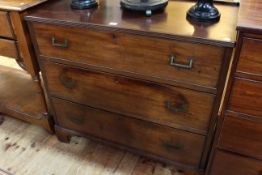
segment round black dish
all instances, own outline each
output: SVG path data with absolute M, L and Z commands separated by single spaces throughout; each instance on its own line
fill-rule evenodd
M 127 9 L 130 10 L 140 11 L 144 11 L 146 16 L 151 16 L 153 11 L 161 10 L 165 8 L 167 6 L 168 2 L 168 0 L 121 0 L 121 5 L 122 7 Z
M 71 7 L 71 8 L 80 10 L 85 9 L 92 8 L 98 6 L 98 4 L 97 0 L 72 0 Z
M 198 1 L 195 5 L 191 7 L 187 13 L 187 19 L 200 22 L 216 22 L 220 20 L 220 16 L 221 16 L 218 10 L 213 4 L 213 0 L 198 0 Z

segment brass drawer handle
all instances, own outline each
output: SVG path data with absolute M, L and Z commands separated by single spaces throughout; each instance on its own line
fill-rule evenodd
M 77 83 L 76 82 L 76 81 L 69 77 L 63 73 L 62 73 L 59 78 L 60 81 L 66 88 L 71 89 L 75 88 Z
M 184 64 L 176 62 L 176 58 L 175 55 L 172 54 L 170 57 L 170 65 L 173 66 L 180 68 L 189 69 L 191 69 L 193 66 L 193 58 L 189 57 L 188 59 L 188 63 L 186 64 Z
M 172 101 L 174 100 L 170 101 L 172 100 L 166 100 L 165 103 L 166 108 L 173 112 L 178 113 L 183 113 L 188 111 L 188 102 L 186 98 L 186 97 L 181 94 L 177 94 L 175 98 L 177 100 Z
M 63 48 L 67 48 L 68 46 L 68 40 L 66 39 L 65 38 L 64 43 L 58 43 L 56 38 L 53 36 L 52 39 L 52 46 L 57 47 Z
M 188 106 L 188 104 L 186 103 L 177 103 L 170 101 L 165 101 L 165 104 L 166 108 L 175 113 L 182 113 L 187 112 Z
M 84 117 L 76 116 L 68 116 L 68 119 L 72 122 L 78 125 L 83 125 L 85 121 Z
M 167 149 L 172 150 L 180 150 L 184 148 L 184 147 L 185 146 L 180 143 L 170 144 L 172 143 L 166 143 L 165 146 Z

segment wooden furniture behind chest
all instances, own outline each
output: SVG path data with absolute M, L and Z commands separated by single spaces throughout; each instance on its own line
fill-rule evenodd
M 60 0 L 45 5 L 26 16 L 44 79 L 56 124 L 55 128 L 59 139 L 68 142 L 73 135 L 89 137 L 148 156 L 179 165 L 188 174 L 199 174 L 205 169 L 207 158 L 212 140 L 221 96 L 235 40 L 236 15 L 238 11 L 237 7 L 218 5 L 223 15 L 220 22 L 214 25 L 190 24 L 185 18 L 186 12 L 193 3 L 185 2 L 170 2 L 165 12 L 157 14 L 148 19 L 139 13 L 121 11 L 119 0 L 108 0 L 100 1 L 100 7 L 96 9 L 77 11 L 70 10 L 70 0 Z
M 31 42 L 26 24 L 23 18 L 27 14 L 28 10 L 39 4 L 40 4 L 47 0 L 26 0 L 22 1 L 18 0 L 0 0 L 0 56 L 8 57 L 15 60 L 27 72 L 18 70 L 5 66 L 0 66 L 0 112 L 8 115 L 14 117 L 30 122 L 41 125 L 51 132 L 52 130 L 49 124 L 50 119 L 47 114 L 46 104 L 39 77 L 39 68 L 34 54 L 33 47 Z
M 227 90 L 225 105 L 218 132 L 218 138 L 216 142 L 213 159 L 210 163 L 210 175 L 231 175 L 235 174 L 240 175 L 262 175 L 262 15 L 261 13 L 262 5 L 261 1 L 257 1 L 253 0 L 249 1 L 242 0 L 240 10 L 238 24 L 238 42 L 229 83 Z

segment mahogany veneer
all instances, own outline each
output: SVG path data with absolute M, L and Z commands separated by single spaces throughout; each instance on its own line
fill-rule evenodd
M 210 173 L 212 175 L 260 175 L 262 174 L 261 167 L 262 162 L 258 160 L 252 159 L 245 157 L 240 156 L 238 155 L 234 155 L 232 154 L 219 151 L 217 151 L 214 158 L 213 167 Z
M 14 38 L 14 37 L 11 24 L 10 21 L 8 12 L 2 11 L 0 11 L 0 24 L 5 27 L 1 27 L 0 30 L 0 36 L 10 38 Z
M 26 17 L 40 65 L 55 121 L 56 134 L 61 141 L 68 142 L 73 135 L 90 137 L 112 145 L 167 162 L 175 164 L 180 167 L 181 171 L 175 172 L 180 174 L 183 170 L 191 169 L 197 174 L 202 174 L 205 170 L 208 156 L 215 129 L 219 105 L 236 35 L 235 29 L 238 7 L 218 5 L 218 7 L 223 14 L 220 22 L 214 25 L 193 24 L 186 21 L 186 12 L 193 3 L 170 1 L 168 6 L 164 12 L 156 14 L 150 18 L 145 17 L 139 13 L 123 11 L 120 7 L 120 0 L 101 0 L 99 8 L 79 11 L 75 11 L 70 8 L 71 0 L 57 0 L 49 3 L 33 11 Z
M 253 0 L 242 0 L 241 2 L 238 23 L 238 35 L 237 46 L 232 68 L 230 75 L 228 88 L 226 90 L 226 95 L 221 118 L 218 127 L 217 138 L 214 145 L 213 154 L 213 159 L 210 163 L 210 174 L 213 175 L 221 174 L 226 175 L 231 175 L 235 174 L 240 175 L 262 175 L 262 169 L 262 108 L 262 63 L 261 59 L 262 53 L 262 46 L 261 42 L 262 36 L 262 17 L 261 13 L 262 5 L 261 1 Z
M 76 131 L 108 140 L 133 148 L 139 149 L 156 155 L 162 157 L 185 164 L 195 166 L 198 164 L 201 157 L 201 150 L 203 149 L 205 137 L 200 135 L 173 129 L 172 128 L 150 123 L 142 120 L 138 120 L 131 117 L 122 116 L 118 114 L 105 111 L 94 108 L 88 107 L 63 100 L 52 98 L 53 103 L 56 110 L 57 118 L 58 123 L 65 128 L 69 128 Z M 194 143 L 193 148 L 191 143 Z M 170 154 L 171 151 L 174 154 Z
M 43 70 L 45 70 L 50 94 L 57 97 L 97 108 L 115 112 L 141 119 L 186 130 L 197 132 L 201 134 L 207 134 L 210 117 L 215 96 L 211 94 L 203 93 L 174 87 L 130 78 L 126 78 L 122 76 L 116 76 L 112 74 L 98 72 L 87 70 L 83 70 L 62 65 L 43 62 Z M 112 100 L 107 101 L 105 97 Z
M 219 142 L 219 147 L 226 150 L 230 150 L 234 152 L 240 153 L 244 155 L 251 156 L 258 159 L 262 159 L 262 136 L 261 138 L 262 130 L 262 126 L 261 128 L 262 121 L 253 120 L 248 118 L 241 117 L 236 117 L 228 115 L 225 118 L 223 125 Z
M 42 96 L 43 93 L 41 87 L 38 86 L 40 85 L 32 80 L 30 75 L 25 73 L 21 70 L 18 70 L 4 66 L 0 66 L 0 83 L 1 81 L 0 89 L 0 102 L 1 100 L 0 108 L 0 112 L 8 115 L 25 121 L 34 123 L 42 126 L 50 132 L 52 132 L 49 121 L 50 123 L 49 117 L 46 110 L 46 105 L 44 100 Z
M 0 5 L 0 9 L 6 10 L 9 11 L 23 11 L 35 6 L 44 2 L 48 0 L 22 0 L 24 1 L 18 0 L 1 0 Z
M 141 76 L 151 77 L 159 81 L 164 81 L 170 84 L 176 85 L 178 83 L 190 86 L 195 85 L 202 89 L 209 89 L 209 91 L 216 92 L 219 76 L 219 71 L 221 68 L 224 51 L 224 47 L 217 47 L 201 44 L 195 44 L 160 38 L 143 36 L 137 35 L 133 35 L 121 32 L 103 31 L 90 30 L 79 28 L 72 29 L 59 26 L 38 24 L 33 24 L 37 41 L 39 44 L 39 51 L 41 55 L 49 57 L 56 57 L 67 61 L 76 62 L 92 66 L 97 66 L 127 73 L 132 73 Z M 194 65 L 189 71 L 181 69 L 177 69 L 167 64 L 171 59 L 173 55 L 177 62 L 188 64 L 188 59 L 192 58 Z M 71 38 L 67 40 L 69 41 L 68 49 L 59 49 L 50 45 L 50 38 L 54 38 L 60 42 L 64 42 L 64 38 Z M 199 52 L 202 50 L 207 50 L 204 52 Z
M 236 111 L 242 113 L 255 116 L 260 117 L 262 118 L 262 92 L 261 94 L 262 86 L 262 82 L 253 80 L 236 77 L 234 81 L 231 94 L 231 98 L 229 100 L 228 105 L 228 109 L 232 111 Z
M 39 77 L 39 68 L 35 56 L 30 38 L 28 33 L 28 29 L 23 18 L 30 8 L 47 0 L 0 0 L 0 55 L 3 56 L 14 59 L 27 72 L 17 71 L 14 69 L 8 69 L 1 66 L 0 73 L 1 84 L 0 107 L 1 105 L 0 112 L 29 122 L 41 125 L 51 132 L 52 132 L 52 126 L 48 124 L 51 120 L 50 116 L 48 116 L 46 104 Z M 27 77 L 29 73 L 31 75 L 31 79 Z
M 1 39 L 0 37 L 0 52 L 1 56 L 3 56 L 15 59 L 19 58 L 18 51 L 17 52 L 16 42 L 12 40 Z
M 262 46 L 262 39 L 259 38 L 261 37 L 255 38 L 244 37 L 243 39 L 243 43 L 242 48 L 240 52 L 240 55 L 238 64 L 237 68 L 237 72 L 242 73 L 242 72 L 248 74 L 253 74 L 257 76 L 262 76 L 262 68 L 261 70 L 262 64 L 262 59 L 261 61 L 262 54 L 261 50 Z

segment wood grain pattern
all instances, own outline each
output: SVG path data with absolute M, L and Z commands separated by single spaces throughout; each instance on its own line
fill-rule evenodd
M 21 13 L 12 11 L 11 13 L 10 11 L 10 17 L 14 26 L 14 31 L 16 35 L 17 41 L 17 45 L 19 50 L 20 60 L 18 61 L 21 61 L 25 67 L 26 71 L 31 74 L 32 78 L 37 79 L 37 78 L 39 74 L 39 68 L 37 63 L 35 54 L 33 48 L 32 42 L 31 42 L 28 30 L 25 22 L 23 18 L 24 18 L 25 13 Z
M 2 37 L 13 38 L 14 36 L 13 37 L 12 27 L 10 23 L 10 19 L 8 13 L 9 12 L 1 11 L 0 12 L 0 25 L 1 23 L 0 32 L 0 36 Z
M 0 32 L 0 55 L 14 58 L 20 67 L 26 70 L 31 76 L 31 77 L 25 72 L 4 68 L 0 70 L 1 74 L 0 76 L 1 82 L 0 91 L 1 89 L 0 112 L 4 113 L 19 119 L 36 124 L 41 125 L 51 133 L 52 132 L 51 119 L 47 113 L 47 109 L 39 77 L 39 69 L 36 60 L 26 24 L 24 20 L 25 11 L 21 12 L 14 11 L 17 5 L 24 9 L 25 6 L 30 7 L 39 3 L 41 1 L 27 0 L 22 1 L 18 0 L 0 0 L 0 25 L 1 23 Z M 5 5 L 10 7 L 2 9 Z
M 166 9 L 163 13 L 158 13 L 149 18 L 140 13 L 128 12 L 121 9 L 119 0 L 101 0 L 99 8 L 80 11 L 76 11 L 69 8 L 71 0 L 63 0 L 61 1 L 54 1 L 50 4 L 34 10 L 26 18 L 27 20 L 34 21 L 41 21 L 47 23 L 57 23 L 71 25 L 75 25 L 83 27 L 104 29 L 105 30 L 112 28 L 117 31 L 128 31 L 132 33 L 136 33 L 142 35 L 148 35 L 169 38 L 176 38 L 185 41 L 193 41 L 199 43 L 208 43 L 214 45 L 233 47 L 236 39 L 236 27 L 238 11 L 238 7 L 220 5 L 216 5 L 222 14 L 220 21 L 213 25 L 208 25 L 196 23 L 191 23 L 186 20 L 186 12 L 193 4 L 192 2 L 174 1 L 170 1 Z
M 219 147 L 223 149 L 232 151 L 233 152 L 252 157 L 259 159 L 262 159 L 262 126 L 262 120 L 253 120 L 249 118 L 244 118 L 228 116 L 225 116 L 225 119 L 223 123 L 222 130 L 219 141 Z
M 210 175 L 262 175 L 261 148 L 262 141 L 261 138 L 261 116 L 262 98 L 261 99 L 262 80 L 261 71 L 262 67 L 261 60 L 262 18 L 261 12 L 262 6 L 262 1 L 258 0 L 241 0 L 238 21 L 238 38 L 236 50 L 229 78 L 229 85 L 226 91 L 225 101 L 221 117 L 217 126 L 217 132 L 210 160 L 207 174 Z
M 52 98 L 52 100 L 57 116 L 57 121 L 60 126 L 94 136 L 109 140 L 117 143 L 126 145 L 146 152 L 150 152 L 162 157 L 185 164 L 198 168 L 201 156 L 201 152 L 205 140 L 203 136 L 198 135 L 171 129 L 170 128 L 149 123 L 119 115 L 88 107 Z
M 259 0 L 241 0 L 241 3 L 239 11 L 238 24 L 237 23 L 238 29 L 238 30 L 247 31 L 252 31 L 250 30 L 261 32 L 262 28 L 262 16 L 261 12 L 262 6 L 262 2 Z
M 58 141 L 54 135 L 50 135 L 40 127 L 7 117 L 5 117 L 5 122 L 0 127 L 0 153 L 1 157 L 0 162 L 0 169 L 15 175 L 48 175 L 52 174 L 59 175 L 135 175 L 173 175 L 179 172 L 183 172 L 187 175 L 198 175 L 203 174 L 190 170 L 188 170 L 174 166 L 168 165 L 145 158 L 107 146 L 105 146 L 93 141 L 78 137 L 72 137 L 70 144 L 65 144 Z
M 113 113 L 118 116 L 123 116 L 123 123 L 127 123 L 136 131 L 139 125 L 134 122 L 126 122 L 132 120 L 146 123 L 145 129 L 152 125 L 169 129 L 164 133 L 169 136 L 174 135 L 173 131 L 178 134 L 185 131 L 189 134 L 194 134 L 198 137 L 203 137 L 204 141 L 201 151 L 196 153 L 200 155 L 196 172 L 205 168 L 210 146 L 212 142 L 221 95 L 235 39 L 235 27 L 238 8 L 230 6 L 218 6 L 224 15 L 218 23 L 211 25 L 205 25 L 197 23 L 191 23 L 185 19 L 186 12 L 193 3 L 189 2 L 171 1 L 164 12 L 155 14 L 151 18 L 147 18 L 138 13 L 123 11 L 120 7 L 119 0 L 101 0 L 99 8 L 80 11 L 74 11 L 69 8 L 71 0 L 63 0 L 59 1 L 53 1 L 40 8 L 33 10 L 26 16 L 38 56 L 49 98 L 55 97 L 89 107 L 95 110 Z M 93 128 L 87 121 L 85 127 L 63 128 L 56 119 L 56 130 L 59 137 L 62 141 L 67 141 L 73 135 L 88 137 L 84 130 L 100 129 L 98 127 Z M 173 69 L 167 66 L 171 50 L 176 55 L 179 62 L 186 63 L 188 57 L 192 55 L 196 61 L 193 65 L 194 72 L 188 73 L 182 69 L 176 70 L 172 74 Z M 108 126 L 103 122 L 102 117 L 97 111 L 90 122 L 96 121 L 96 126 Z M 123 143 L 122 146 L 128 149 L 127 137 L 121 136 L 117 143 Z M 182 155 L 174 158 L 182 166 L 187 166 L 186 162 L 181 159 Z M 82 117 L 74 117 L 70 119 L 81 125 Z M 188 107 L 189 111 L 181 115 L 176 108 L 184 109 Z M 110 122 L 123 129 L 117 118 Z M 164 134 L 161 128 L 159 134 L 162 140 L 168 139 Z M 66 123 L 67 119 L 54 113 L 55 119 L 60 118 Z M 151 149 L 138 152 L 146 156 L 147 151 L 155 154 Z M 53 106 L 54 110 L 63 112 L 63 108 Z M 132 144 L 139 145 L 142 141 L 133 140 Z M 145 131 L 145 136 L 151 143 L 151 138 Z M 189 115 L 197 118 L 179 118 Z M 156 152 L 155 158 L 162 159 Z M 155 130 L 149 133 L 155 133 L 157 140 L 157 132 Z M 144 133 L 140 133 L 139 138 L 143 138 Z M 195 150 L 193 142 L 190 149 Z M 150 171 L 150 166 L 144 172 Z M 48 65 L 42 60 L 49 61 Z M 202 89 L 195 87 L 202 85 Z M 96 136 L 91 139 L 98 139 Z M 113 144 L 120 147 L 120 144 Z M 54 66 L 59 64 L 64 66 Z M 164 106 L 168 104 L 168 109 Z M 53 48 L 52 44 L 57 48 Z
M 244 157 L 236 155 L 234 155 L 219 151 L 216 151 L 214 160 L 211 173 L 209 174 L 214 175 L 261 175 L 262 173 L 262 162 L 258 160 L 251 159 Z
M 18 59 L 19 56 L 18 53 L 15 41 L 6 39 L 1 39 L 0 37 L 0 52 L 1 56 L 10 57 L 8 58 Z
M 25 10 L 29 8 L 37 5 L 47 1 L 48 0 L 21 0 L 23 1 L 19 0 L 0 0 L 0 9 L 6 10 L 17 11 L 21 11 Z
M 221 47 L 216 47 L 200 44 L 194 44 L 169 40 L 133 35 L 117 32 L 110 32 L 81 29 L 79 28 L 69 28 L 51 25 L 37 24 L 33 24 L 34 31 L 40 54 L 49 57 L 61 58 L 75 62 L 79 62 L 88 65 L 116 70 L 126 73 L 131 73 L 146 76 L 149 78 L 156 78 L 161 80 L 165 80 L 170 84 L 181 84 L 196 85 L 202 87 L 208 87 L 212 89 L 216 89 L 218 84 L 219 75 L 224 55 L 225 49 Z M 188 59 L 193 59 L 193 67 L 190 69 L 181 68 L 170 65 L 171 56 L 175 57 L 177 63 L 188 65 L 189 63 Z M 53 36 L 56 40 L 56 42 L 62 44 L 67 40 L 68 44 L 67 48 L 56 47 L 52 45 L 52 40 Z M 205 50 L 205 52 L 201 52 L 201 50 Z
M 87 70 L 86 71 L 65 66 L 59 64 L 55 64 L 44 62 L 43 66 L 47 80 L 48 90 L 51 95 L 94 107 L 115 112 L 149 121 L 166 125 L 173 127 L 192 131 L 203 134 L 207 132 L 211 113 L 214 100 L 214 96 L 206 93 L 199 93 L 194 91 L 177 88 L 169 86 L 160 85 L 153 83 L 108 74 L 104 74 Z
M 246 38 L 244 37 L 238 64 L 237 71 L 238 72 L 247 74 L 251 74 L 253 75 L 262 77 L 262 59 L 261 61 L 262 55 L 261 49 L 262 47 L 262 40 L 258 39 L 250 38 Z
M 228 105 L 229 110 L 233 110 L 234 111 L 243 113 L 259 117 L 262 117 L 262 90 L 261 92 L 262 86 L 262 82 L 250 80 L 248 80 L 236 78 L 234 81 L 233 90 L 232 88 L 231 96 L 229 100 Z
M 42 95 L 42 92 L 38 85 L 38 82 L 34 82 L 28 74 L 22 71 L 9 68 L 4 66 L 0 66 L 0 83 L 1 81 L 0 90 L 0 112 L 26 121 L 41 125 L 47 129 L 48 131 L 52 132 L 49 122 L 50 118 L 46 114 L 47 110 L 46 110 Z

